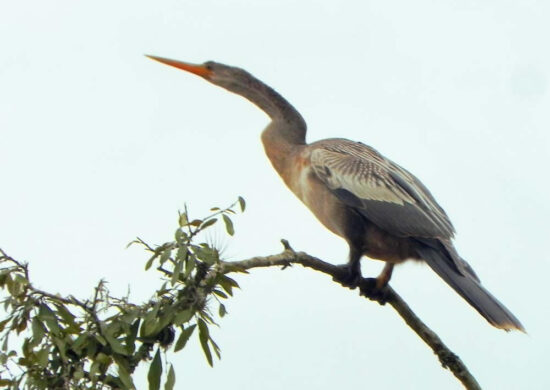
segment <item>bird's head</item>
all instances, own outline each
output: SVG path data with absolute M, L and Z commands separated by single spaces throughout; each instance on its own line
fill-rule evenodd
M 197 75 L 218 86 L 234 91 L 239 86 L 246 83 L 252 78 L 250 74 L 241 68 L 233 67 L 212 61 L 208 61 L 202 64 L 193 64 L 184 62 L 151 55 L 145 55 L 149 58 L 162 63 Z
M 206 62 L 202 64 L 193 64 L 151 55 L 147 55 L 147 57 L 154 60 L 197 75 L 214 84 L 245 98 L 257 106 L 274 120 L 282 120 L 286 123 L 292 123 L 296 129 L 296 142 L 305 143 L 305 135 L 306 127 L 305 122 L 299 113 L 278 93 L 243 69 L 226 65 L 211 61 Z

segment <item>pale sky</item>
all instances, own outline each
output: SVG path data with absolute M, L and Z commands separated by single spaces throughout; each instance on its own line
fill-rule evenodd
M 241 195 L 247 200 L 247 212 L 236 219 L 236 238 L 213 237 L 224 242 L 229 260 L 280 252 L 279 238 L 287 238 L 294 247 L 337 264 L 347 261 L 347 244 L 324 228 L 281 182 L 264 155 L 259 136 L 269 119 L 252 104 L 195 76 L 149 61 L 142 54 L 153 54 L 193 62 L 213 60 L 245 68 L 285 96 L 307 118 L 309 141 L 330 137 L 343 137 L 367 143 L 420 177 L 449 214 L 457 230 L 456 247 L 475 269 L 486 287 L 512 310 L 527 328 L 528 335 L 495 330 L 426 266 L 407 264 L 396 268 L 391 284 L 434 331 L 460 356 L 485 389 L 549 389 L 550 305 L 547 300 L 550 265 L 546 246 L 550 238 L 547 169 L 550 164 L 550 53 L 548 49 L 550 3 L 545 1 L 263 1 L 242 0 L 146 1 L 0 1 L 0 247 L 18 259 L 29 261 L 34 284 L 49 291 L 87 297 L 98 280 L 105 276 L 113 293 L 124 294 L 129 286 L 137 303 L 149 296 L 158 285 L 155 274 L 142 271 L 147 255 L 138 248 L 124 249 L 136 235 L 156 244 L 170 239 L 185 201 L 198 217 L 210 207 L 227 205 Z M 389 307 L 380 307 L 335 284 L 326 276 L 298 268 L 287 270 L 268 269 L 237 277 L 242 288 L 227 304 L 229 314 L 214 335 L 222 350 L 222 360 L 209 368 L 196 342 L 172 358 L 180 388 L 268 389 L 343 388 L 424 389 L 462 389 L 450 372 L 442 370 L 435 356 Z M 363 274 L 375 276 L 383 264 L 364 259 Z M 146 388 L 143 371 L 135 382 Z

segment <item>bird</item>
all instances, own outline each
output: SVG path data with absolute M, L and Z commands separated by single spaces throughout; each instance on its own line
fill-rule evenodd
M 289 188 L 327 229 L 345 240 L 349 246 L 349 261 L 342 266 L 346 271 L 342 283 L 352 287 L 361 277 L 360 259 L 364 256 L 386 262 L 382 271 L 375 281 L 375 288 L 381 290 L 389 283 L 394 266 L 409 260 L 423 261 L 492 325 L 505 331 L 516 330 L 525 332 L 523 325 L 508 309 L 483 286 L 471 266 L 459 255 L 452 242 L 455 230 L 448 216 L 424 184 L 411 173 L 381 154 L 371 146 L 342 138 L 326 139 L 310 143 L 306 142 L 307 127 L 304 118 L 288 101 L 272 88 L 242 68 L 211 61 L 199 65 L 152 55 L 145 55 L 153 60 L 195 74 L 215 85 L 248 99 L 268 115 L 271 120 L 260 136 L 267 156 L 274 168 Z

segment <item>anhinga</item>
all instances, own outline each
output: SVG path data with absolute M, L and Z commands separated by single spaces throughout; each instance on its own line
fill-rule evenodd
M 423 260 L 447 283 L 495 327 L 507 330 L 525 330 L 519 320 L 501 303 L 482 286 L 479 279 L 467 262 L 459 256 L 451 241 L 454 235 L 454 229 L 447 215 L 424 185 L 411 173 L 383 156 L 370 146 L 341 138 L 321 140 L 310 144 L 306 144 L 306 124 L 299 112 L 278 93 L 243 69 L 209 61 L 200 65 L 196 65 L 154 56 L 147 57 L 197 75 L 212 83 L 244 97 L 262 109 L 272 120 L 260 136 L 267 155 L 275 169 L 295 195 L 307 206 L 325 227 L 348 242 L 350 248 L 347 283 L 352 284 L 361 274 L 359 262 L 363 255 L 387 262 L 376 283 L 377 287 L 382 287 L 389 281 L 394 265 L 409 259 Z

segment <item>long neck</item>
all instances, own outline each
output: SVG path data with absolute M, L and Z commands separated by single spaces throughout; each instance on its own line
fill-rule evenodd
M 272 132 L 271 136 L 278 138 L 280 142 L 296 145 L 305 145 L 306 124 L 303 118 L 297 110 L 285 99 L 276 91 L 259 80 L 250 75 L 245 83 L 234 84 L 227 89 L 244 97 L 256 105 L 266 113 L 272 120 L 272 126 L 269 126 Z
M 222 85 L 227 89 L 246 98 L 260 108 L 271 118 L 271 122 L 262 133 L 262 141 L 267 155 L 276 170 L 288 184 L 292 171 L 292 158 L 305 144 L 306 124 L 303 118 L 297 110 L 278 93 L 273 89 L 244 71 L 228 85 Z

